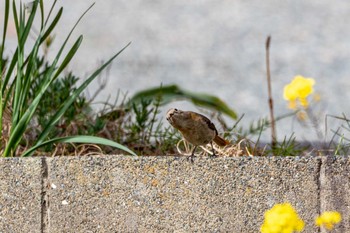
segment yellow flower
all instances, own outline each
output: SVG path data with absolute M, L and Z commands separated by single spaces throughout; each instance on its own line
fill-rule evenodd
M 305 223 L 299 217 L 297 213 L 294 209 L 291 204 L 287 203 L 279 204 L 274 205 L 271 209 L 266 211 L 264 215 L 265 218 L 260 230 L 263 233 L 292 233 L 296 231 L 300 232 L 303 230 Z
M 314 79 L 310 78 L 306 78 L 302 76 L 298 75 L 299 76 L 295 76 L 291 83 L 287 84 L 284 88 L 284 94 L 283 92 L 284 98 L 285 100 L 289 101 L 289 108 L 294 109 L 298 108 L 297 107 L 297 101 L 299 101 L 299 103 L 303 108 L 307 108 L 308 106 L 308 102 L 306 98 L 312 93 L 313 93 L 313 86 L 315 83 Z
M 333 229 L 334 225 L 340 222 L 342 218 L 340 213 L 335 211 L 325 211 L 327 212 L 323 212 L 320 216 L 315 219 L 315 224 L 318 226 L 324 226 L 326 229 L 331 230 Z

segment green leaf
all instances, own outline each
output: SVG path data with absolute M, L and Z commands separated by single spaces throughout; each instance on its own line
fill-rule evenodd
M 133 103 L 141 102 L 139 101 L 144 100 L 150 100 L 161 97 L 161 103 L 162 105 L 178 100 L 190 100 L 196 105 L 208 108 L 210 108 L 223 113 L 234 119 L 237 119 L 237 114 L 233 110 L 229 108 L 227 104 L 217 97 L 212 95 L 201 93 L 197 93 L 188 91 L 182 89 L 176 85 L 169 85 L 167 86 L 163 86 L 156 88 L 152 88 L 141 91 L 137 93 L 131 98 L 127 104 L 127 106 L 132 106 Z
M 57 138 L 52 139 L 44 142 L 32 147 L 28 150 L 24 152 L 21 156 L 24 157 L 30 156 L 35 150 L 41 147 L 55 143 L 79 143 L 96 144 L 100 144 L 117 148 L 126 152 L 127 152 L 132 155 L 137 156 L 135 152 L 134 152 L 128 148 L 120 144 L 110 140 L 103 138 L 92 136 L 76 135 L 78 136 L 72 136 Z

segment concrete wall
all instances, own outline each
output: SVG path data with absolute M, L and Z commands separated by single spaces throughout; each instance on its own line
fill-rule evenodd
M 314 218 L 323 210 L 337 210 L 343 214 L 343 222 L 332 232 L 350 232 L 349 208 L 350 202 L 349 188 L 350 184 L 350 157 L 271 157 L 197 158 L 192 163 L 183 157 L 134 157 L 115 155 L 106 156 L 38 158 L 22 158 L 0 159 L 0 232 L 216 232 L 258 232 L 263 220 L 263 212 L 277 203 L 291 202 L 306 223 L 305 232 L 318 232 L 318 228 L 313 226 Z

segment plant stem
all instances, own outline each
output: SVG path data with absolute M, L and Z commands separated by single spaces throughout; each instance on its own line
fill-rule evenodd
M 270 112 L 271 124 L 271 145 L 272 149 L 275 148 L 277 140 L 276 137 L 276 131 L 274 114 L 273 107 L 273 102 L 271 85 L 271 81 L 270 64 L 270 53 L 269 49 L 270 49 L 271 36 L 268 36 L 266 42 L 266 64 L 267 74 L 268 94 L 268 100 Z

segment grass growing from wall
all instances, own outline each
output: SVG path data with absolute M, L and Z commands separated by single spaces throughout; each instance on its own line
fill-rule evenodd
M 325 140 L 326 131 L 322 131 L 320 114 L 315 114 L 314 107 L 319 100 L 314 89 L 317 80 L 297 75 L 290 83 L 285 85 L 284 97 L 291 111 L 282 116 L 274 117 L 271 81 L 269 65 L 269 50 L 271 39 L 269 36 L 266 44 L 267 54 L 266 58 L 269 89 L 270 118 L 259 118 L 248 127 L 242 127 L 240 123 L 244 115 L 240 116 L 218 97 L 209 94 L 192 92 L 176 85 L 160 86 L 140 91 L 132 96 L 123 96 L 122 100 L 114 104 L 106 104 L 100 112 L 96 113 L 91 108 L 92 100 L 86 98 L 83 93 L 87 86 L 103 72 L 129 45 L 125 46 L 99 68 L 78 85 L 80 78 L 74 75 L 74 70 L 68 72 L 67 68 L 83 41 L 82 35 L 74 39 L 73 45 L 69 47 L 67 42 L 72 40 L 72 33 L 77 25 L 91 7 L 85 11 L 74 25 L 52 61 L 47 61 L 47 52 L 54 41 L 54 31 L 63 13 L 63 8 L 58 9 L 57 13 L 53 14 L 57 1 L 54 1 L 48 13 L 44 11 L 44 0 L 37 0 L 27 5 L 13 1 L 5 0 L 5 11 L 0 48 L 0 114 L 2 121 L 0 121 L 0 150 L 3 157 L 36 155 L 77 155 L 93 153 L 125 153 L 143 155 L 152 155 L 186 153 L 191 150 L 190 145 L 181 140 L 181 135 L 167 123 L 163 123 L 164 115 L 163 106 L 179 99 L 191 102 L 215 122 L 222 136 L 231 142 L 229 146 L 222 148 L 216 147 L 217 154 L 223 156 L 250 155 L 278 155 L 291 156 L 305 154 L 348 154 L 350 138 L 346 136 L 350 129 L 350 120 L 345 116 L 326 116 L 340 121 L 341 125 L 337 130 L 329 130 L 333 135 L 329 141 Z M 277 140 L 275 123 L 287 117 L 292 117 L 305 128 L 314 130 L 322 144 L 322 148 L 317 148 L 311 143 L 299 143 L 293 134 Z M 6 43 L 6 35 L 10 12 L 12 11 L 17 33 L 17 48 L 12 55 L 5 55 Z M 262 133 L 271 129 L 271 143 L 261 142 Z M 235 121 L 231 126 L 225 121 L 223 115 Z M 35 19 L 39 19 L 39 25 L 34 25 Z M 202 154 L 210 150 L 203 147 Z
M 45 121 L 37 131 L 35 136 L 27 136 L 34 132 L 30 129 L 36 120 L 43 120 L 39 117 L 40 111 L 39 105 L 45 101 L 45 97 L 54 86 L 58 84 L 57 81 L 78 50 L 83 39 L 82 35 L 77 38 L 71 47 L 67 48 L 67 43 L 71 38 L 72 33 L 76 26 L 87 11 L 83 13 L 70 32 L 61 46 L 53 61 L 42 66 L 42 61 L 38 59 L 40 49 L 43 43 L 47 41 L 55 27 L 58 23 L 63 11 L 62 7 L 56 15 L 51 15 L 55 6 L 56 2 L 55 0 L 47 16 L 44 11 L 44 0 L 38 0 L 26 5 L 22 3 L 17 4 L 13 1 L 5 0 L 5 10 L 2 39 L 0 53 L 0 115 L 2 120 L 0 124 L 0 130 L 2 133 L 0 149 L 3 157 L 16 156 L 29 156 L 37 149 L 55 143 L 95 143 L 104 144 L 118 148 L 134 155 L 134 152 L 122 145 L 113 141 L 102 138 L 90 136 L 66 136 L 54 135 L 55 128 L 60 120 L 67 114 L 73 103 L 79 102 L 79 96 L 89 83 L 97 77 L 127 46 L 117 53 L 86 79 L 82 84 L 70 92 L 69 96 L 61 100 L 58 107 L 50 114 L 47 114 Z M 15 24 L 17 36 L 17 47 L 12 57 L 4 59 L 4 52 L 6 44 L 6 33 L 8 24 L 10 8 L 12 8 L 13 18 Z M 34 20 L 36 16 L 40 18 L 40 23 L 39 30 L 34 40 L 34 45 L 30 46 L 28 42 L 29 35 L 32 31 Z

